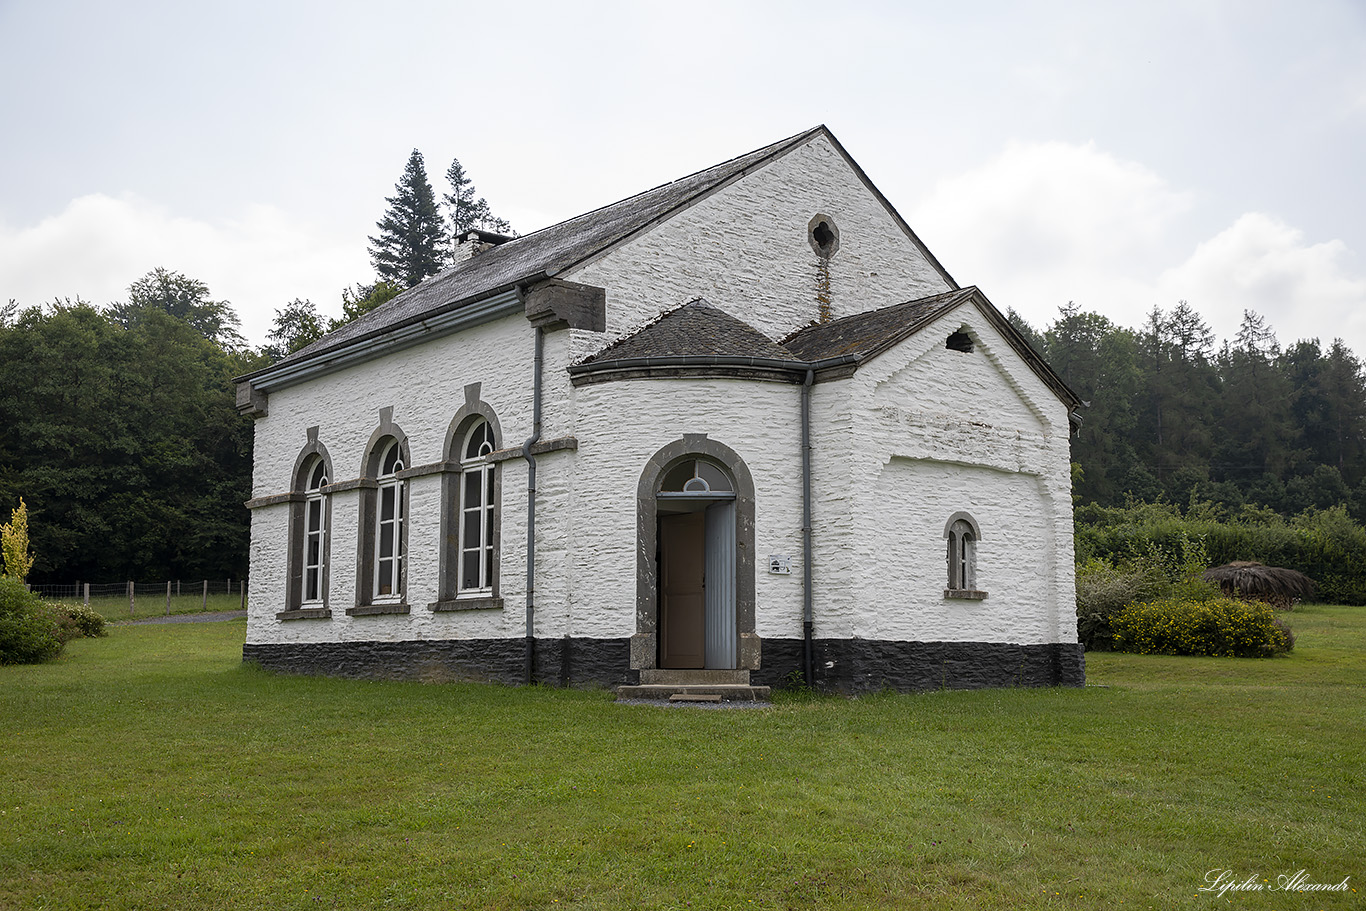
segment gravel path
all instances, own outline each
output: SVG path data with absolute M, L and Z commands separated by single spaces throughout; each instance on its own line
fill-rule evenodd
M 176 623 L 200 623 L 241 619 L 246 617 L 246 611 L 232 611 L 210 612 L 187 614 L 177 614 L 127 620 L 111 621 L 122 624 L 153 624 Z

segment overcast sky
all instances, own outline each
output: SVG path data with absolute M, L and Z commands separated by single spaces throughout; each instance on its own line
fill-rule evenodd
M 0 0 L 0 299 L 29 304 L 76 295 L 99 304 L 124 299 L 128 285 L 157 265 L 189 274 L 237 309 L 249 341 L 263 342 L 275 309 L 299 296 L 336 315 L 344 286 L 374 280 L 366 246 L 412 148 L 421 149 L 437 193 L 452 157 L 458 157 L 494 210 L 524 234 L 825 122 L 961 285 L 977 284 L 1002 311 L 1012 306 L 1040 328 L 1069 300 L 1135 327 L 1151 308 L 1188 300 L 1224 338 L 1233 336 L 1245 307 L 1265 313 L 1284 345 L 1302 337 L 1340 338 L 1366 356 L 1366 5 L 1363 0 L 1054 2 L 519 3 L 388 2 Z

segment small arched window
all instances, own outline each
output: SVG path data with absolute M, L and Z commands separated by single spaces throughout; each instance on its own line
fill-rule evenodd
M 716 464 L 700 459 L 689 459 L 673 467 L 665 476 L 661 485 L 661 493 L 678 493 L 699 495 L 718 494 L 725 496 L 733 496 L 734 486 L 726 472 Z
M 480 419 L 468 431 L 462 444 L 459 516 L 459 593 L 492 593 L 495 570 L 494 561 L 494 547 L 496 536 L 496 489 L 495 480 L 496 464 L 486 458 L 497 449 L 493 429 L 488 420 Z
M 326 572 L 326 557 L 327 511 L 323 489 L 328 483 L 325 463 L 319 457 L 308 471 L 308 478 L 305 492 L 304 553 L 302 602 L 306 605 L 320 605 L 325 601 L 324 583 Z
M 405 468 L 401 445 L 397 439 L 390 438 L 382 451 L 378 478 L 376 522 L 376 553 L 374 587 L 375 600 L 399 599 L 401 595 L 404 548 L 403 526 L 406 509 L 406 483 L 396 476 Z
M 978 600 L 986 597 L 986 593 L 977 588 L 977 543 L 980 538 L 980 531 L 976 522 L 970 515 L 960 512 L 951 517 L 945 529 L 947 565 L 947 576 L 946 597 Z

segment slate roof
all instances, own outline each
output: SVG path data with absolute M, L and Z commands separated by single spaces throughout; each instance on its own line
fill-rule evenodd
M 599 209 L 493 247 L 430 278 L 369 313 L 281 360 L 276 366 L 293 363 L 406 325 L 544 275 L 554 275 L 603 251 L 659 221 L 694 200 L 799 145 L 827 128 L 822 125 L 730 160 Z
M 977 292 L 976 287 L 969 287 L 929 297 L 808 326 L 782 340 L 782 345 L 800 360 L 815 361 L 847 355 L 858 355 L 864 359 L 875 356 L 913 333 L 932 320 L 972 298 Z
M 1080 406 L 1082 401 L 975 287 L 971 286 L 802 328 L 776 343 L 752 326 L 701 299 L 685 304 L 570 368 L 571 375 L 615 370 L 622 362 L 651 358 L 723 357 L 750 358 L 788 362 L 770 367 L 786 370 L 848 356 L 856 358 L 855 364 L 873 359 L 956 308 L 971 301 L 979 302 L 985 315 L 1019 355 L 1070 409 Z
M 793 353 L 770 339 L 752 326 L 700 298 L 662 315 L 653 322 L 585 359 L 583 364 L 594 364 L 636 358 L 705 356 L 742 357 L 794 360 Z

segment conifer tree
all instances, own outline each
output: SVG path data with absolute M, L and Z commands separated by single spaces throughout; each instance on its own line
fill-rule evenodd
M 383 219 L 377 223 L 380 235 L 369 238 L 371 261 L 381 280 L 395 284 L 404 289 L 412 287 L 441 269 L 444 257 L 443 242 L 445 236 L 442 221 L 433 190 L 427 178 L 422 154 L 414 148 L 400 180 L 396 185 L 396 195 L 386 199 L 388 208 Z
M 452 237 L 457 242 L 473 228 L 503 234 L 514 234 L 509 222 L 492 214 L 491 209 L 485 198 L 476 196 L 476 189 L 457 158 L 453 160 L 445 175 L 451 186 L 451 192 L 443 196 L 447 209 Z

